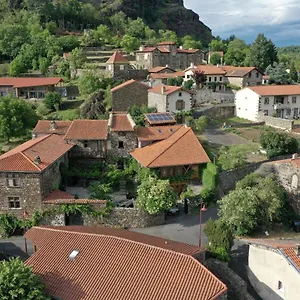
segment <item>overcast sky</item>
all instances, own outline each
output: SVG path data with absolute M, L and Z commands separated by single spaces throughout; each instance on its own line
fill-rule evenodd
M 276 45 L 300 45 L 300 0 L 207 0 L 184 0 L 186 7 L 192 9 L 199 14 L 201 20 L 212 29 L 214 35 L 219 35 L 224 38 L 233 34 L 251 43 L 259 32 L 265 33 L 267 37 L 271 38 Z

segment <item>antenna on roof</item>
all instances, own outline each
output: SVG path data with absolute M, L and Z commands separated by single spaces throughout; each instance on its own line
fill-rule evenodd
M 34 163 L 36 164 L 40 164 L 41 162 L 41 160 L 40 156 L 36 156 L 34 159 Z

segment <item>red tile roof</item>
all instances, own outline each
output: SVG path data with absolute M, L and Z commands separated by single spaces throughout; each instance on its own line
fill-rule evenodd
M 117 63 L 129 63 L 129 62 L 120 52 L 116 51 L 117 52 L 114 52 L 112 56 L 108 59 L 106 63 L 112 63 L 110 64 Z
M 141 50 L 135 51 L 139 53 L 148 52 L 152 52 L 157 49 L 158 50 L 156 47 L 144 47 L 143 50 Z
M 281 249 L 282 251 L 286 256 L 287 257 L 291 260 L 298 269 L 299 271 L 300 269 L 300 257 L 296 255 L 295 248 L 296 247 L 286 247 Z
M 134 83 L 138 84 L 140 87 L 141 88 L 149 89 L 150 87 L 146 84 L 140 82 L 133 79 L 132 79 L 130 80 L 129 80 L 111 89 L 111 91 L 112 93 L 121 89 Z
M 201 50 L 197 49 L 179 49 L 181 48 L 177 49 L 178 54 L 179 53 L 182 53 L 193 54 Z
M 200 71 L 204 72 L 205 75 L 225 75 L 226 73 L 227 72 L 220 67 L 219 67 L 212 65 L 199 65 L 192 68 L 191 67 L 185 70 L 186 71 L 190 70 L 195 71 Z
M 107 128 L 108 121 L 106 120 L 74 120 L 68 130 L 65 136 L 64 137 L 65 140 L 103 140 L 107 139 Z
M 181 90 L 186 92 L 191 93 L 191 91 L 185 89 L 179 86 L 174 86 L 162 85 L 158 85 L 154 87 L 150 89 L 149 88 L 149 92 L 161 94 L 165 95 L 169 95 L 173 93 Z M 162 90 L 164 87 L 164 92 L 162 92 Z
M 120 113 L 114 112 L 111 115 L 111 130 L 114 131 L 134 131 L 134 128 L 135 124 L 130 121 L 131 118 L 127 113 L 123 112 L 125 113 L 118 112 Z
M 170 78 L 183 77 L 185 76 L 185 72 L 183 71 L 177 71 L 179 72 L 169 73 L 151 73 L 150 76 L 151 78 L 156 79 L 165 79 Z
M 64 135 L 65 134 L 72 123 L 72 121 L 55 121 L 43 120 L 39 120 L 37 124 L 33 130 L 33 133 L 42 134 L 50 134 L 52 133 Z M 55 129 L 51 129 L 51 123 L 52 123 L 54 122 Z
M 58 77 L 52 77 L 54 78 L 48 77 L 42 78 L 36 77 L 38 78 L 32 77 L 33 78 L 27 77 L 22 78 L 14 77 L 0 77 L 0 86 L 12 86 L 13 88 L 30 87 L 40 86 L 57 85 L 58 83 L 63 81 L 63 79 Z
M 158 45 L 174 45 L 177 43 L 170 41 L 164 41 L 157 44 Z
M 245 76 L 252 71 L 255 70 L 260 73 L 262 74 L 264 74 L 255 67 L 242 67 L 226 66 L 222 66 L 219 68 L 222 68 L 225 72 L 226 70 L 226 76 L 229 77 L 243 77 Z
M 59 204 L 57 205 L 64 204 L 105 204 L 108 202 L 105 200 L 101 200 L 83 199 L 74 199 L 74 194 L 73 196 L 72 194 L 73 198 L 63 198 L 51 199 L 46 199 L 42 202 L 45 204 Z
M 49 201 L 54 201 L 58 199 L 74 199 L 75 195 L 68 193 L 64 191 L 59 190 L 55 190 L 51 192 L 44 200 L 44 202 Z
M 224 52 L 222 51 L 210 51 L 209 54 L 210 56 L 214 54 L 219 54 L 222 58 L 224 56 Z
M 0 171 L 25 172 L 40 172 L 44 170 L 57 160 L 59 158 L 70 150 L 74 146 L 72 145 L 66 144 L 62 137 L 57 134 L 43 136 L 32 140 L 30 140 L 0 156 Z M 41 162 L 37 164 L 38 163 L 33 162 L 38 155 L 40 158 Z
M 168 138 L 172 135 L 184 125 L 168 125 L 170 126 L 165 126 L 145 127 L 139 127 L 137 130 L 138 140 L 143 141 L 155 141 L 164 140 Z
M 175 70 L 167 66 L 158 66 L 153 68 L 149 70 L 148 69 L 149 73 L 160 73 L 160 72 L 165 70 L 169 70 L 173 72 L 177 72 Z
M 145 167 L 153 168 L 160 167 L 175 166 L 199 164 L 211 162 L 208 156 L 191 128 L 184 126 L 183 126 L 175 132 L 175 133 L 165 140 L 156 143 L 145 147 L 136 149 L 130 153 L 135 159 Z
M 158 50 L 162 53 L 169 53 L 171 52 L 167 49 L 163 47 L 157 47 Z
M 26 233 L 26 237 L 41 248 L 24 263 L 32 267 L 34 273 L 39 274 L 46 286 L 46 292 L 55 297 L 67 300 L 89 300 L 93 299 L 102 300 L 114 299 L 123 300 L 151 300 L 155 299 L 166 300 L 204 300 L 215 299 L 227 291 L 227 287 L 199 262 L 189 254 L 201 251 L 198 247 L 186 245 L 167 240 L 113 228 L 97 228 L 77 227 L 77 229 L 64 228 L 42 228 L 34 227 Z M 73 259 L 68 258 L 75 249 L 79 254 Z
M 274 96 L 293 95 L 300 95 L 300 85 L 274 85 L 266 86 L 268 85 L 263 85 L 261 86 L 251 86 L 245 87 L 249 89 L 250 89 L 256 93 L 257 94 L 263 96 Z

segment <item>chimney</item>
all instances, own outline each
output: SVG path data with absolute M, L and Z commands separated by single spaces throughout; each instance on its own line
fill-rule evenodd
M 181 46 L 178 48 L 182 50 L 183 48 L 183 46 Z
M 40 165 L 41 161 L 40 156 L 36 156 L 34 159 L 34 163 L 38 165 L 39 163 Z
M 139 51 L 144 51 L 144 46 L 140 46 L 139 49 Z
M 298 158 L 298 154 L 296 153 L 295 152 L 292 156 L 292 160 L 294 160 Z
M 56 120 L 51 120 L 50 125 L 50 130 L 56 130 L 57 129 L 57 125 L 55 121 Z
M 166 87 L 164 86 L 162 86 L 161 91 L 161 92 L 163 95 L 166 91 Z
M 295 252 L 298 257 L 300 256 L 300 245 L 298 244 L 296 244 Z
M 191 61 L 190 68 L 194 68 L 195 66 L 196 65 L 192 62 Z
M 169 66 L 167 63 L 166 65 L 167 69 Z

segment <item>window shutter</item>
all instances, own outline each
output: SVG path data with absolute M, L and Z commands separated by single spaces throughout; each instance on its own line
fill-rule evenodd
M 185 107 L 185 101 L 182 101 L 182 108 L 184 111 Z

